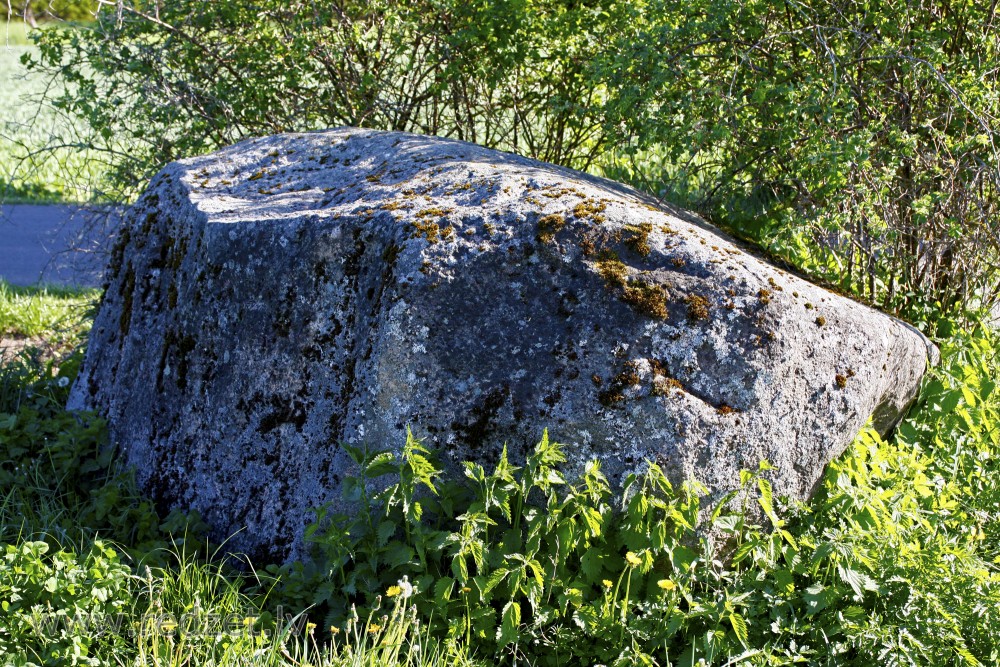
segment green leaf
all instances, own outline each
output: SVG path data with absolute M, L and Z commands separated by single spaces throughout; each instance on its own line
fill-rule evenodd
M 781 568 L 774 570 L 773 575 L 777 590 L 782 594 L 786 595 L 793 593 L 795 589 L 793 576 L 790 570 L 784 568 Z
M 397 569 L 408 564 L 414 559 L 415 553 L 412 548 L 402 543 L 391 543 L 386 549 L 385 554 L 385 562 L 390 568 Z
M 587 631 L 591 631 L 595 629 L 598 623 L 599 614 L 594 606 L 586 606 L 578 609 L 574 612 L 572 617 L 577 626 Z
M 510 601 L 503 607 L 501 624 L 496 636 L 498 648 L 502 648 L 517 641 L 518 637 L 518 630 L 521 620 L 521 610 L 518 602 Z
M 483 588 L 482 592 L 484 596 L 488 594 L 504 580 L 510 572 L 510 570 L 503 568 L 499 568 L 492 572 L 488 577 L 485 585 Z
M 841 579 L 851 587 L 857 597 L 863 597 L 863 589 L 864 583 L 863 576 L 855 570 L 848 567 L 838 565 L 837 569 Z
M 594 584 L 602 580 L 604 555 L 596 549 L 590 549 L 582 556 L 580 561 L 581 569 L 588 584 Z
M 748 639 L 748 629 L 747 624 L 741 615 L 734 612 L 729 615 L 729 620 L 733 628 L 735 634 L 740 643 L 746 646 Z
M 802 597 L 807 606 L 807 615 L 812 616 L 826 608 L 828 604 L 828 589 L 819 582 L 807 587 Z
M 442 577 L 435 583 L 434 590 L 434 594 L 435 600 L 442 602 L 446 602 L 450 600 L 451 592 L 454 586 L 455 580 L 449 577 Z
M 381 546 L 385 546 L 396 531 L 396 523 L 392 521 L 386 520 L 380 522 L 378 526 L 378 544 Z

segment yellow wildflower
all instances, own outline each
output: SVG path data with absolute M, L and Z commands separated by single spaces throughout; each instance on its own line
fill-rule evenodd
M 613 582 L 607 579 L 602 580 L 603 585 L 607 588 L 611 588 L 613 586 Z
M 376 624 L 370 624 L 367 629 L 368 634 L 376 634 L 382 631 L 382 627 Z
M 657 585 L 661 590 L 668 591 L 676 589 L 677 587 L 676 583 L 669 579 L 662 579 L 657 582 Z
M 633 567 L 637 567 L 642 565 L 642 559 L 637 555 L 631 551 L 626 554 L 625 558 L 629 566 Z
M 393 585 L 388 588 L 386 592 L 387 597 L 394 597 L 400 595 L 402 591 L 401 587 L 397 585 Z
M 339 628 L 335 626 L 330 626 L 329 630 L 330 630 L 331 635 L 337 636 L 340 632 Z

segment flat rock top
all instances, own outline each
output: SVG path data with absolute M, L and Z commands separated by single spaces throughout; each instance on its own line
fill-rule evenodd
M 565 208 L 566 203 L 602 197 L 625 207 L 647 198 L 625 186 L 570 170 L 463 142 L 422 136 L 350 129 L 281 135 L 245 141 L 207 156 L 181 161 L 185 181 L 191 188 L 191 201 L 207 214 L 210 222 L 272 221 L 293 218 L 307 212 L 333 218 L 349 214 L 373 214 L 381 210 L 396 212 L 397 219 L 416 217 L 435 222 L 442 218 L 457 222 L 469 216 L 507 215 L 512 210 L 528 213 Z M 564 188 L 565 180 L 574 180 L 576 188 Z

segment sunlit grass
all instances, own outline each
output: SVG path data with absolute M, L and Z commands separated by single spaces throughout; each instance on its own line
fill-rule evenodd
M 38 51 L 31 43 L 31 29 L 21 22 L 4 20 L 0 26 L 3 45 L 0 49 L 0 122 L 0 199 L 5 203 L 39 203 L 88 201 L 93 199 L 101 173 L 100 163 L 88 150 L 81 150 L 82 139 L 80 124 L 42 100 L 43 95 L 50 98 L 61 89 L 62 83 L 48 75 L 28 70 L 21 59 Z
M 95 304 L 100 290 L 92 289 L 80 290 L 56 287 L 16 287 L 0 280 L 0 336 L 36 337 L 46 335 L 57 336 L 90 324 L 84 315 Z

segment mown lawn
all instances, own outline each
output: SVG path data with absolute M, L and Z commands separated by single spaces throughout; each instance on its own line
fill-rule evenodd
M 44 203 L 90 201 L 95 194 L 101 171 L 100 161 L 90 152 L 79 149 L 81 141 L 80 125 L 62 112 L 41 101 L 42 94 L 50 94 L 62 84 L 48 75 L 28 70 L 22 62 L 22 58 L 38 51 L 30 42 L 30 32 L 23 23 L 13 21 L 3 25 L 0 37 L 0 109 L 4 110 L 0 120 L 0 199 L 5 203 Z
M 56 334 L 77 332 L 90 322 L 84 316 L 95 304 L 99 294 L 99 290 L 80 290 L 57 287 L 18 287 L 0 280 L 0 336 L 30 338 L 42 336 L 49 338 Z

